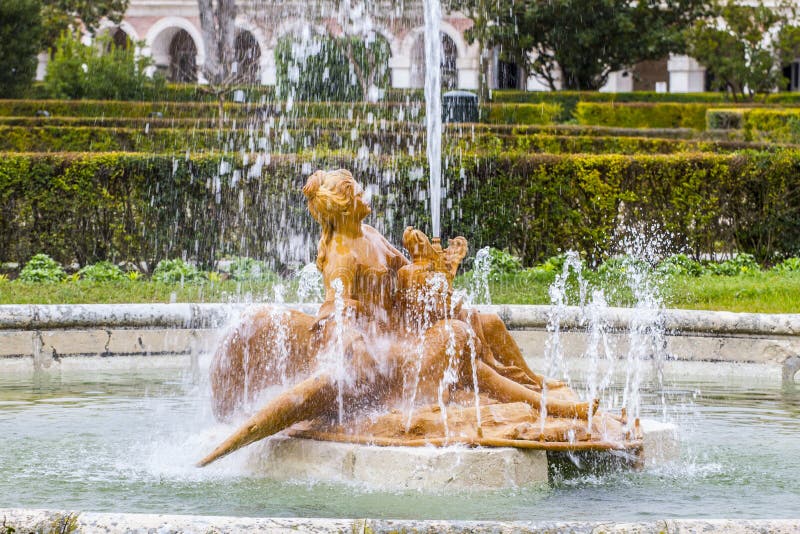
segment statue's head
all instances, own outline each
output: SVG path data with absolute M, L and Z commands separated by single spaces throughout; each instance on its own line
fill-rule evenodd
M 317 170 L 309 177 L 303 189 L 303 193 L 308 201 L 308 209 L 316 221 L 323 225 L 335 225 L 340 221 L 349 220 L 362 221 L 371 211 L 369 205 L 363 198 L 363 189 L 354 179 L 351 173 L 344 169 L 330 171 Z
M 409 253 L 413 261 L 435 261 L 437 257 L 437 252 L 433 247 L 429 239 L 423 232 L 412 227 L 408 226 L 405 230 L 402 237 L 403 245 Z

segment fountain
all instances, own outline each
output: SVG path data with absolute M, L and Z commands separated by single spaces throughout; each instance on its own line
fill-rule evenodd
M 303 189 L 311 214 L 322 228 L 316 265 L 323 274 L 326 298 L 315 316 L 265 307 L 250 315 L 228 333 L 216 353 L 211 368 L 214 411 L 220 419 L 228 419 L 255 402 L 268 387 L 282 390 L 198 464 L 204 466 L 242 447 L 287 429 L 291 436 L 321 440 L 385 446 L 461 445 L 562 451 L 611 450 L 640 454 L 643 446 L 639 421 L 598 409 L 598 400 L 581 401 L 567 384 L 532 372 L 500 318 L 496 314 L 480 313 L 453 296 L 452 282 L 468 248 L 464 237 L 451 238 L 448 248 L 409 226 L 403 234 L 403 244 L 411 257 L 410 261 L 373 228 L 361 222 L 371 211 L 362 197 L 362 189 L 347 170 L 312 173 Z

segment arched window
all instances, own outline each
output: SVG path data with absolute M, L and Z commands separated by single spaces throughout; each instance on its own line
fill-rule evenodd
M 170 55 L 170 63 L 167 77 L 169 81 L 176 82 L 197 82 L 197 48 L 193 40 L 187 31 L 181 29 L 175 34 L 170 43 L 169 51 Z
M 249 31 L 243 30 L 237 34 L 235 42 L 235 60 L 237 64 L 236 70 L 235 83 L 250 84 L 254 84 L 260 82 L 259 71 L 259 66 L 261 55 L 261 50 L 254 36 Z
M 132 43 L 131 39 L 126 32 L 119 27 L 117 27 L 112 29 L 109 33 L 111 39 L 111 43 L 115 48 L 120 49 L 128 49 Z
M 442 86 L 443 89 L 452 89 L 456 88 L 458 84 L 457 59 L 457 47 L 453 39 L 448 35 L 443 32 L 440 34 L 442 45 L 442 52 L 440 65 Z M 424 35 L 420 35 L 415 44 L 412 50 L 411 75 L 411 86 L 417 88 L 425 87 L 425 64 Z

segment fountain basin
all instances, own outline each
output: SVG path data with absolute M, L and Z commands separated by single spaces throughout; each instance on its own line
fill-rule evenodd
M 197 355 L 213 351 L 221 335 L 221 329 L 246 308 L 241 305 L 205 304 L 126 304 L 122 305 L 0 305 L 0 359 L 30 366 L 31 360 L 36 368 L 47 368 L 72 356 L 146 356 L 168 354 Z M 665 351 L 670 360 L 754 363 L 775 368 L 777 378 L 792 382 L 800 371 L 800 314 L 760 314 L 675 310 L 664 310 Z M 548 306 L 481 306 L 480 310 L 499 313 L 528 360 L 541 359 L 547 336 Z M 587 336 L 577 308 L 569 309 L 562 323 L 562 343 L 566 354 L 580 354 L 585 350 Z M 629 309 L 609 308 L 605 317 L 611 328 L 620 332 L 611 334 L 621 355 L 627 350 L 625 329 L 633 312 Z M 314 314 L 317 305 L 292 305 Z

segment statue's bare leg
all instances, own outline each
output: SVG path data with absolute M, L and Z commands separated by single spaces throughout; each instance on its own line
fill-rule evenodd
M 483 338 L 497 361 L 506 368 L 501 374 L 512 380 L 523 384 L 530 383 L 535 385 L 540 391 L 545 383 L 545 377 L 531 370 L 524 358 L 516 342 L 510 334 L 502 320 L 496 313 L 478 313 L 477 326 L 481 331 Z M 558 398 L 564 400 L 577 400 L 577 396 L 564 382 L 552 379 L 546 379 L 547 388 L 552 394 L 553 398 Z
M 238 325 L 229 332 L 215 354 L 210 370 L 214 413 L 220 419 L 228 419 L 242 404 L 253 401 L 263 389 L 271 385 L 280 384 L 282 380 L 307 375 L 314 366 L 313 353 L 309 349 L 312 333 L 310 329 L 315 317 L 296 311 L 266 306 L 250 314 Z
M 540 410 L 544 399 L 543 395 L 501 375 L 483 361 L 477 361 L 477 372 L 479 387 L 501 402 L 525 402 Z M 554 416 L 585 419 L 589 417 L 590 406 L 588 402 L 578 402 L 556 398 L 546 398 L 547 413 Z
M 201 468 L 238 449 L 256 441 L 272 435 L 300 421 L 314 418 L 334 409 L 337 390 L 334 380 L 328 375 L 319 375 L 305 380 L 272 400 L 254 415 L 210 454 L 197 463 Z

